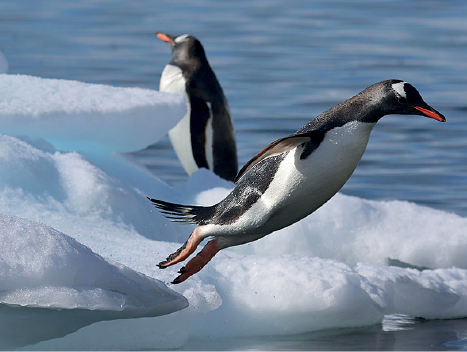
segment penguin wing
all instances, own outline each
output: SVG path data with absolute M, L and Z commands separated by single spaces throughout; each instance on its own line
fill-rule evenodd
M 235 178 L 234 182 L 236 183 L 252 168 L 257 164 L 263 160 L 267 158 L 275 156 L 288 151 L 304 143 L 313 142 L 316 133 L 310 132 L 305 133 L 296 134 L 286 137 L 277 140 L 262 150 L 244 165 Z M 322 136 L 320 139 L 322 140 Z

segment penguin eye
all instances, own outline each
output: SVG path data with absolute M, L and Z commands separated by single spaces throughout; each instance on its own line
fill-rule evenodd
M 407 99 L 401 96 L 398 96 L 397 98 L 399 103 L 406 103 L 407 101 Z

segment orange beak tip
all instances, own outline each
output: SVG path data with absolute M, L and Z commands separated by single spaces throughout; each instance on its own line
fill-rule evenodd
M 433 111 L 426 109 L 422 107 L 416 106 L 412 106 L 412 107 L 421 112 L 426 116 L 434 119 L 441 122 L 446 122 L 446 121 L 445 117 Z
M 157 37 L 161 40 L 165 42 L 172 42 L 172 41 L 166 34 L 162 33 L 157 33 Z

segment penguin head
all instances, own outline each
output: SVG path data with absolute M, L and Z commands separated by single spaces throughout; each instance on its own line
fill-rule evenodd
M 185 34 L 177 36 L 161 33 L 157 33 L 157 37 L 161 40 L 167 43 L 172 50 L 172 59 L 170 63 L 184 69 L 188 69 L 191 67 L 196 66 L 207 61 L 204 49 L 202 45 L 198 39 L 191 35 Z
M 426 103 L 423 99 L 418 91 L 410 84 L 401 80 L 388 80 L 376 84 L 383 86 L 384 114 L 422 115 L 436 120 L 444 123 L 446 120 L 444 116 Z

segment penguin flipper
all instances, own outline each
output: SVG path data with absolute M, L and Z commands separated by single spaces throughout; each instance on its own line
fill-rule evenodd
M 263 160 L 267 158 L 275 156 L 290 150 L 304 143 L 311 141 L 311 137 L 310 133 L 303 133 L 286 137 L 279 139 L 272 143 L 257 154 L 250 160 L 244 165 L 235 178 L 234 182 L 236 183 L 252 168 L 257 164 Z

